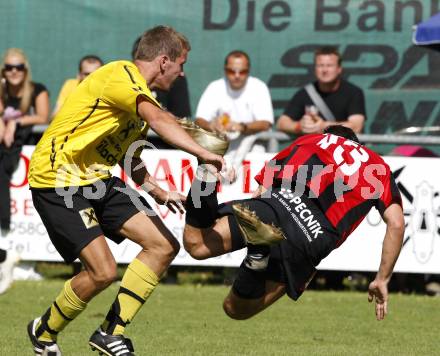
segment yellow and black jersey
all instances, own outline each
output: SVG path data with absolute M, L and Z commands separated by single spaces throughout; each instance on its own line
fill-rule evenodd
M 59 112 L 51 123 L 36 147 L 31 160 L 29 172 L 29 183 L 32 188 L 50 188 L 68 186 L 81 186 L 91 184 L 99 179 L 110 177 L 110 171 L 124 156 L 128 148 L 133 142 L 146 136 L 148 124 L 137 116 L 137 96 L 142 95 L 155 105 L 161 106 L 153 97 L 144 79 L 135 65 L 128 61 L 116 61 L 102 67 L 91 74 L 72 92 Z

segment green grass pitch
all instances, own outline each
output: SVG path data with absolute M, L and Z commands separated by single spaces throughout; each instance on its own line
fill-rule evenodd
M 285 297 L 257 316 L 247 321 L 230 320 L 223 314 L 221 303 L 229 288 L 224 286 L 160 285 L 127 330 L 127 336 L 132 338 L 137 355 L 336 355 L 438 355 L 440 348 L 439 328 L 440 322 L 440 299 L 422 296 L 391 294 L 389 314 L 384 322 L 376 322 L 372 305 L 368 304 L 366 293 L 348 292 L 327 292 L 307 291 L 296 304 Z M 51 279 L 38 282 L 16 282 L 6 294 L 0 296 L 1 321 L 0 326 L 0 355 L 32 355 L 32 349 L 26 335 L 26 325 L 29 320 L 43 313 L 64 284 L 60 279 Z M 67 328 L 59 338 L 60 347 L 66 356 L 99 355 L 90 351 L 87 342 L 89 337 L 104 317 L 117 289 L 117 283 L 92 301 L 84 313 Z

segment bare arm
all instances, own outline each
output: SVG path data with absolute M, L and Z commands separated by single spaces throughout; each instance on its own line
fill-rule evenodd
M 328 126 L 337 125 L 342 125 L 350 128 L 356 133 L 361 133 L 363 129 L 364 117 L 365 116 L 358 114 L 352 115 L 345 121 L 327 121 L 318 116 L 313 119 L 315 120 L 308 120 L 306 115 L 300 120 L 301 124 L 302 132 L 307 133 L 322 133 Z
M 182 213 L 184 212 L 183 205 L 186 201 L 186 197 L 174 191 L 167 191 L 161 188 L 155 179 L 150 175 L 146 166 L 140 157 L 132 157 L 129 163 L 130 167 L 124 167 L 125 160 L 119 163 L 124 170 L 137 185 L 141 186 L 143 190 L 147 192 L 158 204 L 167 206 L 174 214 L 178 210 Z
M 242 133 L 243 134 L 253 134 L 269 130 L 270 129 L 272 125 L 269 121 L 263 120 L 256 120 L 256 121 L 248 123 L 243 123 L 235 122 L 231 123 L 230 131 L 238 131 Z
M 392 274 L 394 266 L 400 253 L 403 240 L 405 225 L 402 209 L 398 204 L 393 204 L 385 210 L 383 217 L 387 226 L 383 244 L 381 261 L 379 269 L 374 281 L 369 284 L 369 296 L 368 298 L 371 303 L 375 298 L 376 308 L 376 316 L 377 320 L 382 320 L 387 313 L 388 291 L 388 284 Z
M 4 108 L 2 103 L 0 99 L 0 143 L 2 143 L 3 142 L 6 129 L 6 126 L 4 121 L 3 120 L 3 114 Z
M 202 118 L 196 118 L 195 121 L 196 124 L 202 128 L 208 131 L 215 131 L 213 127 L 212 123 Z
M 36 124 L 44 124 L 48 122 L 49 112 L 50 109 L 48 91 L 43 91 L 36 97 L 35 106 L 35 111 L 36 111 L 34 115 L 25 115 L 17 120 L 21 126 L 26 126 Z
M 265 192 L 268 190 L 264 187 L 265 186 L 259 185 L 257 189 L 253 192 L 252 197 L 252 198 L 256 198 L 260 196 Z
M 281 115 L 276 124 L 276 128 L 280 131 L 284 132 L 288 134 L 299 134 L 301 133 L 301 129 L 298 121 L 294 121 L 291 117 L 288 116 L 283 114 L 284 115 Z
M 176 121 L 176 117 L 169 113 L 162 110 L 146 100 L 145 98 L 139 96 L 138 107 L 138 112 L 141 118 L 148 123 L 150 128 L 156 132 L 160 137 L 177 148 L 187 152 L 197 157 L 204 162 L 215 166 L 218 171 L 222 170 L 224 165 L 224 161 L 222 157 L 208 151 L 196 143 Z
M 0 143 L 2 143 L 5 131 L 5 125 L 1 117 L 0 120 Z
M 324 125 L 323 130 L 324 129 L 328 126 L 333 125 L 342 125 L 350 128 L 356 133 L 361 133 L 363 130 L 364 123 L 365 119 L 364 115 L 360 114 L 356 114 L 349 116 L 349 118 L 345 121 L 332 122 L 328 122 L 324 121 Z

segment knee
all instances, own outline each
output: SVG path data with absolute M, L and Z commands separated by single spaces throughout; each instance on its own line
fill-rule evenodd
M 200 231 L 192 231 L 189 229 L 185 228 L 183 239 L 183 245 L 186 252 L 188 252 L 191 257 L 197 260 L 202 260 L 210 257 L 205 250 L 207 250 L 204 244 Z
M 118 278 L 117 271 L 117 267 L 116 263 L 110 263 L 100 268 L 98 271 L 90 271 L 88 272 L 97 290 L 102 290 L 106 288 L 114 282 Z
M 191 257 L 197 260 L 203 260 L 209 257 L 207 254 L 203 244 L 197 241 L 184 239 L 183 243 L 185 251 L 188 252 Z
M 147 239 L 145 244 L 142 248 L 146 251 L 151 251 L 157 256 L 168 263 L 170 263 L 176 257 L 180 250 L 180 245 L 178 241 L 173 237 L 172 238 L 164 239 L 159 242 L 154 244 L 150 246 Z
M 233 304 L 230 298 L 226 298 L 224 301 L 223 305 L 223 309 L 226 315 L 232 319 L 237 320 L 245 320 L 250 318 L 255 314 L 248 311 L 239 309 L 238 307 Z

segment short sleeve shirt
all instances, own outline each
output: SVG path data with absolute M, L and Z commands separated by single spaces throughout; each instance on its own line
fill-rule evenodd
M 135 65 L 128 61 L 116 61 L 106 65 L 91 74 L 83 81 L 77 87 L 68 97 L 64 105 L 51 123 L 38 144 L 31 159 L 29 174 L 29 183 L 32 188 L 49 188 L 69 186 L 81 186 L 91 184 L 97 180 L 110 177 L 110 170 L 123 158 L 131 144 L 141 138 L 145 137 L 148 127 L 147 123 L 137 115 L 137 97 L 143 96 L 156 106 L 161 107 L 159 103 L 154 99 L 144 79 Z
M 320 91 L 317 82 L 313 83 L 317 91 L 332 112 L 337 122 L 345 121 L 352 115 L 358 114 L 366 116 L 364 95 L 362 89 L 344 80 L 341 80 L 341 84 L 337 91 L 329 93 Z M 302 88 L 295 94 L 289 102 L 283 114 L 287 115 L 295 121 L 299 121 L 305 113 L 305 107 L 307 106 L 314 105 L 311 99 L 304 88 Z M 324 118 L 321 113 L 320 116 Z
M 382 214 L 391 204 L 396 203 L 402 205 L 400 193 L 395 182 L 390 168 L 379 155 L 364 146 L 341 137 L 329 134 L 314 134 L 302 136 L 272 158 L 255 178 L 258 183 L 266 188 L 288 186 L 291 190 L 302 189 L 323 213 L 331 224 L 341 234 L 341 239 L 338 243 L 342 243 L 361 222 L 365 217 L 370 209 L 374 207 Z
M 257 78 L 249 76 L 246 85 L 241 90 L 232 90 L 224 77 L 209 84 L 202 95 L 198 104 L 196 113 L 196 117 L 211 121 L 224 114 L 228 114 L 232 121 L 245 123 L 249 123 L 260 120 L 264 120 L 273 123 L 274 121 L 273 109 L 270 94 L 266 84 Z

